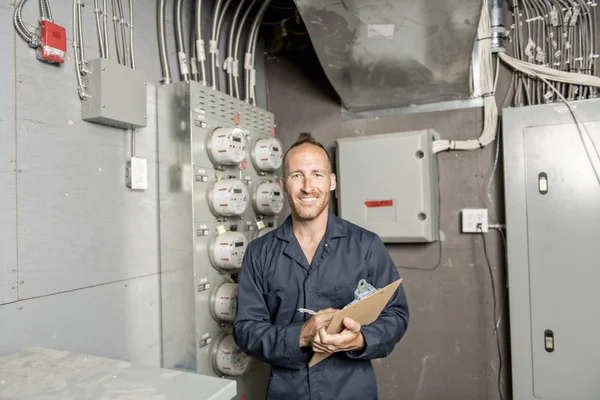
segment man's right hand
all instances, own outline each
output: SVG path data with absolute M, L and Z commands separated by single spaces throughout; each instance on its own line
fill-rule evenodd
M 300 339 L 299 341 L 300 347 L 308 347 L 312 346 L 312 341 L 317 332 L 322 328 L 326 327 L 331 320 L 335 312 L 339 311 L 338 309 L 328 308 L 323 310 L 318 311 L 317 314 L 313 316 L 305 322 L 300 333 Z

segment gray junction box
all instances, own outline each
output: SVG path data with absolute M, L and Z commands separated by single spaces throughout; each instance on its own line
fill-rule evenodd
M 337 139 L 337 167 L 338 179 L 337 198 L 340 217 L 378 234 L 384 242 L 391 243 L 414 242 L 433 242 L 439 239 L 438 214 L 438 187 L 436 158 L 432 150 L 432 143 L 437 134 L 430 130 L 381 134 L 361 137 Z

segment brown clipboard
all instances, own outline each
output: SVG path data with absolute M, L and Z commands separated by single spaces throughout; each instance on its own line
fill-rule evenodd
M 329 334 L 334 334 L 339 333 L 344 329 L 343 320 L 345 317 L 349 317 L 358 322 L 361 326 L 374 322 L 379 316 L 386 305 L 401 283 L 403 279 L 401 278 L 396 281 L 351 305 L 335 313 L 325 331 Z M 331 354 L 323 353 L 315 353 L 308 364 L 309 368 L 315 365 L 326 358 Z

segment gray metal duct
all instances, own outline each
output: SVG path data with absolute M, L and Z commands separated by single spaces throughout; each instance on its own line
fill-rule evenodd
M 295 0 L 321 64 L 328 78 L 340 97 L 346 109 L 355 112 L 412 106 L 471 98 L 471 60 L 481 8 L 481 0 Z

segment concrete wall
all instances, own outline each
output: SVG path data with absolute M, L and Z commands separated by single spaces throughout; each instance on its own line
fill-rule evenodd
M 0 324 L 0 354 L 10 353 L 30 344 L 115 358 L 157 366 L 161 365 L 160 286 L 158 247 L 157 169 L 155 86 L 161 77 L 158 50 L 155 2 L 135 0 L 135 37 L 137 66 L 148 82 L 148 127 L 136 132 L 136 155 L 148 159 L 149 190 L 138 192 L 131 191 L 125 187 L 125 163 L 131 155 L 131 137 L 127 131 L 80 121 L 80 101 L 77 95 L 71 43 L 72 33 L 72 1 L 51 1 L 54 20 L 67 29 L 69 55 L 64 65 L 56 66 L 36 61 L 33 50 L 15 33 L 12 24 L 13 2 L 1 0 L 0 5 L 0 53 L 3 58 L 0 68 L 3 81 L 0 97 Z M 92 1 L 85 1 L 84 26 L 86 59 L 96 58 L 98 53 Z M 174 80 L 178 80 L 173 29 L 173 2 L 169 1 L 166 16 L 171 69 Z M 38 7 L 35 1 L 25 3 L 23 16 L 31 31 L 38 18 Z M 259 106 L 265 103 L 264 78 L 262 57 L 257 58 L 257 83 Z M 204 27 L 207 31 L 212 2 L 205 2 Z M 187 27 L 192 0 L 186 0 L 184 14 Z M 115 58 L 111 27 L 111 49 Z
M 493 301 L 490 278 L 481 235 L 460 234 L 460 212 L 462 208 L 488 208 L 492 222 L 503 222 L 503 203 L 500 198 L 502 177 L 499 165 L 488 196 L 488 185 L 495 158 L 496 148 L 495 143 L 484 149 L 471 152 L 450 152 L 439 154 L 441 210 L 441 229 L 446 236 L 440 250 L 439 243 L 420 245 L 389 245 L 388 249 L 404 279 L 411 315 L 408 332 L 389 358 L 375 361 L 380 399 L 459 399 L 464 400 L 499 399 L 497 380 L 499 364 L 494 326 Z M 311 132 L 332 152 L 335 138 L 432 128 L 447 139 L 465 139 L 479 137 L 482 126 L 482 108 L 359 120 L 341 120 L 340 105 L 323 94 L 323 88 L 314 77 L 308 77 L 299 69 L 282 58 L 274 58 L 267 61 L 270 111 L 275 114 L 278 135 L 287 149 L 302 131 Z M 498 232 L 490 231 L 485 237 L 498 298 L 504 295 L 502 240 Z M 507 346 L 503 344 L 503 377 L 509 378 Z M 431 271 L 408 269 L 402 267 L 435 269 Z M 505 316 L 502 327 L 503 335 L 507 327 Z M 505 385 L 503 398 L 509 398 Z

